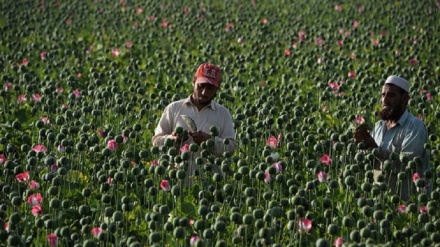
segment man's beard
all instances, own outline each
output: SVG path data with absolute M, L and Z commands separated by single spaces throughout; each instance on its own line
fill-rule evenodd
M 398 121 L 402 113 L 402 108 L 400 105 L 393 108 L 383 109 L 379 112 L 379 116 L 380 116 L 382 120 L 388 121 L 389 120 Z

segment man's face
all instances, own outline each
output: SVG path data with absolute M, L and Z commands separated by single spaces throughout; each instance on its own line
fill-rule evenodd
M 402 93 L 399 87 L 392 85 L 387 84 L 382 87 L 381 96 L 382 109 L 380 115 L 383 120 L 390 120 L 397 121 L 400 117 L 406 108 L 408 100 L 408 94 Z
M 197 78 L 197 80 L 193 83 L 194 89 L 194 94 L 193 92 L 194 100 L 198 103 L 202 105 L 206 105 L 211 102 L 211 101 L 215 96 L 218 89 L 218 88 L 211 84 L 205 79 L 201 78 Z

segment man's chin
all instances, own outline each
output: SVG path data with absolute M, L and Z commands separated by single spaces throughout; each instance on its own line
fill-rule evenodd
M 387 109 L 382 109 L 379 113 L 379 115 L 381 119 L 386 121 L 389 120 L 390 120 L 390 118 L 391 112 Z
M 211 100 L 209 99 L 204 98 L 200 98 L 197 100 L 199 104 L 204 105 L 205 105 L 209 104 Z

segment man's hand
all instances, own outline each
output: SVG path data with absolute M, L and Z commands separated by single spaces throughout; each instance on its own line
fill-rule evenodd
M 177 132 L 172 132 L 170 137 L 169 138 L 175 142 L 178 143 L 186 141 L 188 138 L 188 134 L 183 133 L 181 134 L 175 133 Z
M 357 143 L 362 142 L 365 144 L 366 148 L 374 148 L 378 147 L 378 146 L 375 141 L 371 136 L 367 127 L 367 125 L 360 125 L 355 129 L 354 136 L 354 137 Z
M 208 134 L 204 132 L 200 131 L 194 132 L 190 131 L 189 134 L 191 136 L 195 143 L 199 144 L 199 145 L 203 142 L 211 138 L 212 137 Z

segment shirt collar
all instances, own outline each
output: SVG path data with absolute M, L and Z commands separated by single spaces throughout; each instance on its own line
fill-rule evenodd
M 184 100 L 184 104 L 187 105 L 191 105 L 196 106 L 192 103 L 191 99 L 191 95 L 185 99 Z M 211 102 L 206 106 L 204 107 L 208 107 L 213 110 L 216 110 L 215 102 L 212 99 Z
M 400 126 L 404 126 L 404 125 L 406 122 L 409 116 L 409 113 L 406 109 L 400 118 L 398 122 Z

